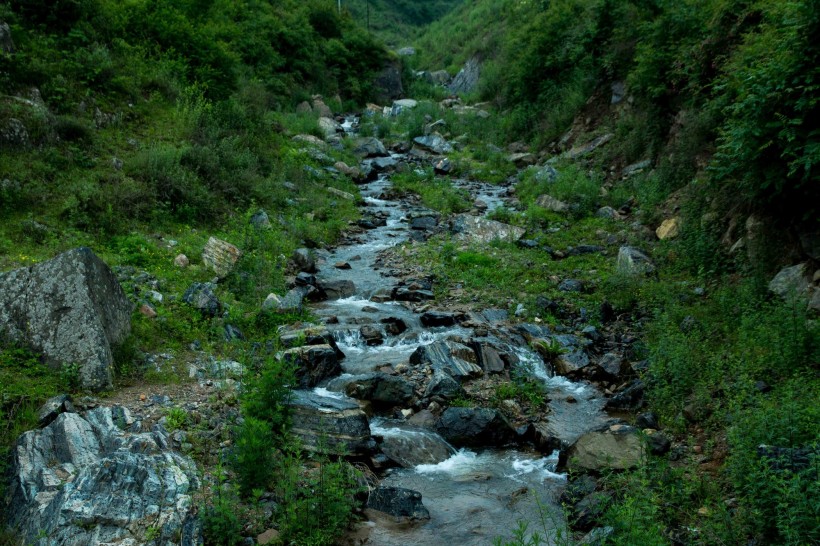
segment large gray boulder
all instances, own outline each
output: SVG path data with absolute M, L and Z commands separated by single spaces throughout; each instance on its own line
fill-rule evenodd
M 636 428 L 620 424 L 614 424 L 602 430 L 592 431 L 581 436 L 568 450 L 568 458 L 572 467 L 579 467 L 586 470 L 597 471 L 608 469 L 622 470 L 633 468 L 639 465 L 644 456 L 644 445 Z
M 401 62 L 397 60 L 388 62 L 374 80 L 373 84 L 373 88 L 376 93 L 378 103 L 387 103 L 393 100 L 401 98 L 404 93 L 402 81 L 402 75 Z
M 89 248 L 78 248 L 64 253 L 46 262 L 0 275 L 0 334 L 13 341 L 24 343 L 40 354 L 50 364 L 58 366 L 76 364 L 79 368 L 79 378 L 82 388 L 96 390 L 111 388 L 112 348 L 126 339 L 130 332 L 130 321 L 133 305 L 127 298 L 112 271 Z
M 42 546 L 78 544 L 145 544 L 152 535 L 156 544 L 165 546 L 173 544 L 192 545 L 201 543 L 201 533 L 192 496 L 200 486 L 194 462 L 171 450 L 165 431 L 157 425 L 152 432 L 135 433 L 124 430 L 139 428 L 127 409 L 119 407 L 100 407 L 82 416 L 76 413 L 61 413 L 47 428 L 27 432 L 19 438 L 12 452 L 12 479 L 10 489 L 9 525 L 16 530 L 27 544 Z
M 318 344 L 292 348 L 284 351 L 282 358 L 284 362 L 292 364 L 296 367 L 295 374 L 300 388 L 313 388 L 323 381 L 337 376 L 343 372 L 337 354 L 338 347 L 334 348 L 326 344 Z
M 416 365 L 428 365 L 436 372 L 444 373 L 459 381 L 477 377 L 483 375 L 483 370 L 474 362 L 467 359 L 476 360 L 475 352 L 469 347 L 450 341 L 437 341 L 430 344 L 418 347 L 410 356 L 409 363 Z
M 620 247 L 616 263 L 616 269 L 618 273 L 628 276 L 632 276 L 651 275 L 656 271 L 656 267 L 650 258 L 641 251 L 633 247 L 627 246 Z
M 422 505 L 422 495 L 419 491 L 396 487 L 389 487 L 381 486 L 376 488 L 369 493 L 367 504 L 367 508 L 388 514 L 396 518 L 401 521 L 408 520 L 429 520 L 430 516 L 429 511 Z
M 514 242 L 518 240 L 525 234 L 526 230 L 520 227 L 507 224 L 493 220 L 478 216 L 472 216 L 468 214 L 458 214 L 451 220 L 451 230 L 455 235 L 457 239 L 464 242 L 483 243 L 489 243 L 495 240 L 500 240 L 508 242 Z
M 442 415 L 436 425 L 437 432 L 451 444 L 457 447 L 499 447 L 516 441 L 518 437 L 516 431 L 503 415 L 495 409 L 482 408 L 449 407 Z
M 431 152 L 435 154 L 442 155 L 450 153 L 453 151 L 453 146 L 445 139 L 440 135 L 436 133 L 420 136 L 413 139 L 414 144 L 423 149 Z
M 331 454 L 342 455 L 366 455 L 376 446 L 371 436 L 368 418 L 355 402 L 349 400 L 322 396 L 312 391 L 297 390 L 293 392 L 289 405 L 291 412 L 291 432 L 300 439 L 304 448 L 311 451 L 324 451 Z
M 425 429 L 408 425 L 400 421 L 396 421 L 381 429 L 377 429 L 374 433 L 382 438 L 379 446 L 384 454 L 398 464 L 405 468 L 412 468 L 424 464 L 437 464 L 446 460 L 456 454 L 456 450 L 441 437 L 435 433 Z

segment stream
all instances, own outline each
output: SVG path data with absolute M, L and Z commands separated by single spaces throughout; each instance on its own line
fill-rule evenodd
M 355 288 L 353 295 L 316 304 L 311 308 L 329 328 L 345 357 L 341 362 L 343 374 L 318 386 L 313 392 L 324 397 L 356 402 L 344 394 L 346 385 L 362 375 L 406 366 L 410 357 L 419 347 L 450 339 L 465 340 L 485 339 L 502 348 L 516 361 L 514 365 L 542 383 L 550 400 L 545 425 L 548 430 L 566 444 L 606 421 L 603 397 L 593 385 L 556 376 L 507 321 L 486 321 L 480 332 L 462 325 L 423 327 L 418 310 L 427 310 L 430 302 L 413 303 L 393 301 L 385 297 L 399 281 L 383 263 L 382 252 L 417 237 L 410 225 L 411 218 L 438 215 L 403 199 L 389 200 L 390 175 L 383 173 L 375 180 L 361 186 L 363 217 L 379 219 L 376 225 L 350 236 L 345 245 L 319 253 L 319 281 L 353 281 Z M 381 486 L 406 488 L 420 492 L 431 519 L 407 522 L 368 509 L 369 522 L 362 525 L 368 536 L 364 543 L 381 545 L 490 544 L 498 537 L 509 538 L 520 520 L 528 523 L 530 529 L 552 544 L 557 529 L 565 528 L 564 517 L 557 499 L 566 484 L 566 476 L 557 472 L 558 452 L 544 453 L 520 445 L 513 448 L 479 447 L 456 449 L 430 428 L 410 417 L 426 408 L 416 408 L 390 414 L 370 413 L 370 432 L 377 441 L 386 439 L 405 448 L 439 453 L 430 456 L 435 462 L 387 469 L 380 474 Z M 484 215 L 506 204 L 504 188 L 473 181 L 456 183 L 489 205 Z M 395 335 L 384 333 L 383 344 L 369 345 L 359 332 L 363 324 L 380 328 L 388 321 L 402 320 L 408 329 Z M 390 154 L 395 161 L 411 163 L 411 159 L 402 154 Z

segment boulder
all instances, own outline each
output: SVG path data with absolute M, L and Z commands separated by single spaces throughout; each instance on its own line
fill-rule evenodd
M 616 265 L 616 269 L 619 273 L 630 276 L 648 275 L 654 273 L 656 269 L 654 264 L 650 258 L 641 251 L 633 247 L 627 246 L 622 246 L 619 250 Z
M 216 285 L 212 283 L 193 283 L 186 291 L 183 295 L 183 301 L 203 313 L 203 315 L 213 317 L 217 315 L 221 308 L 221 304 L 214 292 Z
M 803 263 L 784 268 L 770 281 L 768 287 L 771 292 L 785 299 L 795 296 L 805 298 L 808 293 L 810 284 L 809 281 L 807 264 Z
M 555 373 L 558 375 L 573 377 L 578 377 L 581 371 L 590 364 L 590 360 L 585 351 L 578 349 L 558 355 L 554 361 Z
M 321 381 L 337 376 L 343 372 L 336 352 L 330 345 L 322 344 L 291 348 L 283 352 L 282 357 L 283 361 L 297 366 L 295 374 L 300 388 L 312 388 L 318 385 Z
M 311 325 L 305 326 L 290 326 L 282 327 L 279 332 L 279 343 L 286 348 L 294 348 L 304 346 L 327 345 L 331 347 L 336 354 L 338 359 L 342 359 L 346 356 L 339 348 L 330 330 L 323 326 Z
M 424 398 L 429 399 L 436 397 L 446 400 L 450 400 L 466 396 L 466 392 L 459 382 L 448 374 L 439 370 L 434 373 L 424 393 Z
M 385 325 L 385 330 L 387 334 L 394 335 L 398 335 L 402 333 L 407 330 L 407 326 L 404 320 L 400 318 L 394 317 L 387 317 L 380 320 L 381 323 Z
M 320 117 L 318 121 L 319 128 L 325 136 L 326 139 L 333 137 L 339 132 L 343 131 L 341 125 L 333 119 L 329 117 Z
M 461 94 L 470 93 L 476 90 L 478 85 L 481 68 L 481 63 L 477 57 L 473 57 L 468 60 L 448 86 L 449 90 L 455 94 Z
M 629 410 L 634 411 L 643 406 L 644 398 L 645 386 L 642 380 L 636 379 L 630 383 L 608 400 L 605 406 L 607 410 Z
M 52 423 L 61 413 L 72 413 L 75 411 L 70 396 L 62 394 L 51 398 L 42 405 L 38 411 L 38 427 L 44 427 Z
M 407 286 L 400 286 L 395 288 L 392 293 L 392 299 L 396 301 L 421 302 L 434 299 L 434 294 L 431 290 L 423 288 L 415 288 Z
M 450 83 L 451 77 L 449 73 L 445 70 L 438 70 L 430 73 L 430 78 L 434 84 L 446 86 Z
M 332 118 L 333 114 L 332 110 L 326 104 L 321 96 L 317 95 L 313 97 L 312 106 L 312 112 L 320 118 Z
M 372 451 L 375 445 L 371 437 L 369 423 L 366 415 L 355 402 L 336 398 L 324 397 L 311 391 L 298 390 L 293 392 L 288 404 L 291 411 L 291 432 L 301 440 L 303 446 L 310 451 L 324 450 L 332 454 L 345 455 L 364 455 Z
M 45 544 L 45 535 L 49 544 L 143 544 L 149 532 L 156 533 L 154 544 L 178 544 L 189 546 L 201 544 L 202 539 L 193 496 L 200 485 L 195 464 L 169 448 L 169 440 L 162 426 L 155 426 L 152 432 L 134 433 L 123 430 L 138 428 L 127 409 L 116 407 L 99 407 L 82 415 L 75 413 L 62 413 L 44 429 L 26 432 L 18 440 L 12 451 L 12 477 L 10 489 L 9 523 L 26 543 Z
M 401 76 L 402 72 L 401 62 L 397 60 L 387 63 L 374 79 L 373 86 L 376 96 L 377 102 L 384 104 L 401 97 L 404 93 Z
M 610 470 L 622 470 L 634 468 L 640 464 L 644 455 L 644 447 L 637 428 L 616 423 L 602 430 L 588 432 L 580 437 L 568 450 L 568 457 L 571 466 L 593 471 Z
M 27 345 L 50 365 L 78 364 L 80 385 L 84 389 L 101 390 L 112 387 L 110 367 L 113 361 L 112 348 L 126 339 L 130 332 L 130 319 L 134 306 L 127 298 L 112 271 L 89 248 L 78 248 L 61 254 L 53 259 L 33 266 L 0 274 L 0 331 L 7 339 Z
M 9 25 L 5 22 L 0 22 L 0 52 L 7 54 L 11 54 L 15 52 L 15 46 L 12 39 L 11 32 Z
M 446 460 L 456 453 L 455 449 L 436 433 L 420 428 L 407 425 L 400 421 L 393 427 L 384 429 L 385 433 L 377 432 L 381 439 L 379 446 L 385 455 L 404 468 L 411 468 L 423 464 L 436 464 Z
M 549 195 L 543 194 L 536 198 L 536 205 L 547 210 L 560 213 L 567 212 L 570 208 L 568 204 Z
M 422 314 L 420 318 L 421 324 L 426 327 L 453 326 L 456 322 L 455 314 L 446 312 L 434 311 L 430 311 Z
M 384 340 L 384 336 L 380 329 L 372 325 L 365 325 L 360 328 L 360 334 L 363 339 L 368 346 L 375 346 L 383 344 Z
M 270 219 L 266 211 L 261 209 L 252 215 L 249 221 L 252 226 L 257 229 L 262 230 L 267 230 L 272 228 L 272 223 L 271 225 Z
M 233 269 L 241 255 L 240 250 L 234 245 L 225 241 L 212 237 L 211 236 L 203 250 L 202 259 L 205 266 L 211 269 L 221 278 L 226 277 Z
M 439 155 L 445 155 L 453 152 L 453 146 L 439 134 L 435 133 L 432 134 L 420 136 L 413 139 L 414 144 L 423 149 Z
M 656 229 L 655 233 L 659 240 L 671 239 L 677 237 L 680 231 L 680 219 L 677 217 L 673 217 L 663 221 L 660 226 Z
M 520 227 L 502 223 L 482 217 L 465 214 L 458 214 L 451 221 L 451 231 L 455 234 L 457 239 L 464 242 L 489 243 L 495 240 L 500 240 L 510 242 L 514 242 L 521 238 L 525 233 L 525 229 Z
M 357 140 L 353 152 L 364 157 L 386 157 L 389 155 L 383 143 L 375 137 L 364 137 Z
M 316 261 L 315 258 L 309 249 L 305 248 L 299 248 L 294 251 L 291 257 L 291 259 L 297 267 L 299 271 L 310 273 L 317 273 Z
M 403 488 L 380 486 L 370 491 L 367 502 L 367 508 L 388 514 L 400 520 L 429 520 L 430 516 L 429 511 L 422 505 L 422 494 L 417 491 Z
M 335 280 L 331 281 L 319 281 L 318 286 L 326 295 L 327 299 L 334 300 L 346 298 L 352 296 L 356 293 L 356 288 L 354 283 L 349 280 Z
M 306 294 L 306 287 L 297 287 L 290 290 L 285 296 L 281 297 L 275 294 L 269 294 L 262 305 L 262 309 L 266 311 L 271 311 L 279 313 L 298 313 L 302 311 L 303 301 Z
M 470 343 L 477 356 L 477 363 L 485 373 L 492 374 L 503 373 L 505 369 L 505 363 L 498 350 L 494 347 L 487 343 L 479 342 Z
M 515 430 L 503 415 L 495 409 L 479 408 L 449 407 L 442 415 L 436 424 L 437 432 L 451 444 L 457 447 L 499 447 L 513 442 L 518 438 Z
M 517 167 L 519 168 L 523 168 L 534 165 L 538 161 L 535 155 L 531 153 L 527 152 L 521 152 L 509 155 L 507 159 Z
M 438 223 L 438 218 L 434 216 L 419 216 L 411 219 L 410 222 L 410 228 L 414 230 L 418 230 L 425 231 L 433 230 L 437 227 Z
M 484 371 L 476 364 L 460 357 L 466 355 L 471 352 L 475 356 L 470 348 L 451 341 L 437 341 L 431 344 L 418 347 L 411 355 L 409 359 L 411 364 L 420 365 L 428 365 L 435 371 L 442 371 L 457 380 L 462 380 L 480 376 Z
M 382 373 L 373 373 L 354 378 L 347 384 L 345 391 L 348 396 L 361 400 L 368 400 L 378 405 L 393 407 L 408 404 L 414 395 L 413 386 L 402 378 Z

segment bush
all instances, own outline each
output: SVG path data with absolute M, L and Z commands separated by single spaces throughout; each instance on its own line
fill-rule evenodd
M 266 489 L 270 484 L 274 474 L 274 468 L 270 461 L 274 458 L 273 445 L 273 436 L 270 422 L 247 416 L 238 431 L 234 449 L 234 457 L 233 466 L 237 474 L 240 490 L 243 495 L 247 496 L 255 489 Z
M 289 412 L 288 401 L 291 395 L 290 387 L 295 383 L 294 369 L 291 365 L 272 358 L 266 358 L 263 362 L 259 374 L 248 382 L 247 390 L 242 399 L 243 414 L 248 418 L 265 421 L 275 435 L 284 435 L 289 425 Z

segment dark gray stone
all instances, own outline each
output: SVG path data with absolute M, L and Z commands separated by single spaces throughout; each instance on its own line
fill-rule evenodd
M 455 447 L 498 447 L 514 442 L 518 436 L 515 430 L 501 413 L 494 409 L 482 408 L 449 407 L 442 415 L 436 424 L 437 432 Z
M 52 423 L 61 413 L 71 413 L 75 411 L 70 397 L 66 394 L 62 394 L 51 398 L 42 405 L 38 411 L 38 427 L 44 427 Z
M 186 290 L 181 300 L 202 312 L 204 315 L 213 317 L 219 314 L 221 308 L 221 304 L 214 292 L 216 287 L 213 283 L 194 283 Z
M 322 381 L 339 375 L 342 371 L 336 352 L 330 345 L 310 345 L 286 350 L 282 355 L 283 361 L 296 365 L 296 376 L 300 388 L 312 388 L 316 386 Z
M 479 366 L 488 374 L 494 374 L 503 373 L 505 369 L 505 362 L 496 348 L 487 343 L 477 342 L 470 344 L 476 353 Z
M 430 216 L 422 216 L 414 218 L 410 221 L 410 225 L 411 229 L 418 230 L 432 230 L 436 228 L 438 224 L 438 219 L 434 217 Z
M 430 311 L 421 315 L 420 320 L 422 325 L 426 327 L 452 326 L 456 323 L 455 314 L 436 311 Z
M 346 298 L 352 296 L 356 293 L 356 288 L 354 283 L 349 280 L 345 280 L 325 281 L 323 280 L 318 283 L 319 288 L 326 294 L 327 299 L 333 300 Z
M 584 292 L 584 284 L 582 281 L 574 279 L 565 279 L 558 285 L 558 290 L 564 292 Z
M 422 494 L 417 491 L 396 487 L 386 487 L 380 486 L 370 492 L 367 503 L 367 508 L 385 513 L 400 519 L 409 520 L 429 520 L 430 516 L 429 511 L 422 505 Z
M 407 326 L 404 320 L 396 317 L 388 317 L 386 318 L 382 318 L 380 322 L 385 325 L 385 330 L 388 334 L 393 335 L 398 335 L 402 333 L 407 330 Z
M 384 340 L 383 334 L 377 327 L 370 325 L 365 325 L 360 328 L 360 334 L 365 341 L 368 346 L 375 346 L 383 344 Z
M 345 391 L 348 396 L 362 400 L 368 400 L 376 404 L 392 407 L 405 405 L 410 402 L 414 395 L 413 386 L 402 378 L 382 373 L 375 373 L 355 378 L 347 384 Z
M 435 371 L 441 371 L 458 380 L 463 380 L 480 376 L 483 372 L 479 366 L 460 357 L 469 354 L 475 355 L 469 347 L 448 341 L 437 341 L 431 344 L 418 347 L 411 355 L 409 360 L 411 364 L 420 365 L 428 365 Z
M 374 137 L 365 137 L 357 140 L 356 142 L 356 146 L 353 151 L 360 156 L 369 157 L 386 157 L 389 155 L 385 147 L 381 141 Z M 377 167 L 371 163 L 374 168 Z
M 124 341 L 130 332 L 133 305 L 125 295 L 113 272 L 89 248 L 78 248 L 36 265 L 0 274 L 0 331 L 7 339 L 27 345 L 52 365 L 78 364 L 80 384 L 84 389 L 99 390 L 111 388 L 111 365 L 113 361 L 112 347 Z
M 429 399 L 436 397 L 446 400 L 450 400 L 466 396 L 466 392 L 459 382 L 443 371 L 436 371 L 430 381 L 424 393 L 424 398 Z
M 477 89 L 481 68 L 481 63 L 477 57 L 473 57 L 468 60 L 449 85 L 448 87 L 451 92 L 457 94 L 471 93 Z
M 415 144 L 423 149 L 439 155 L 444 155 L 453 152 L 453 146 L 440 135 L 435 133 L 433 134 L 416 137 L 412 140 Z
M 379 446 L 385 455 L 404 468 L 413 468 L 422 464 L 436 464 L 446 460 L 456 453 L 455 449 L 442 438 L 433 432 L 420 428 L 407 425 L 402 422 L 395 422 L 394 428 L 387 429 L 392 433 L 383 435 Z
M 403 96 L 404 92 L 402 81 L 402 66 L 400 61 L 396 60 L 387 62 L 381 71 L 378 73 L 373 82 L 373 87 L 376 94 L 377 103 L 388 103 Z
M 291 259 L 296 265 L 299 271 L 310 273 L 317 273 L 316 261 L 315 258 L 309 249 L 305 248 L 300 248 L 295 250 L 291 258 Z

